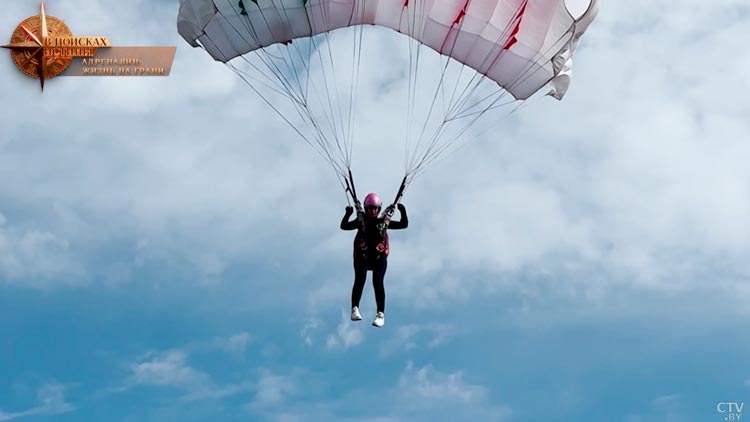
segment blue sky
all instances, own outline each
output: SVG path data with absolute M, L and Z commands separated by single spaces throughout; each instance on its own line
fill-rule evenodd
M 564 101 L 534 100 L 500 125 L 434 165 L 406 193 L 410 229 L 394 233 L 387 277 L 387 325 L 381 330 L 368 325 L 375 306 L 369 282 L 362 303 L 365 321 L 354 325 L 347 318 L 351 279 L 351 234 L 337 229 L 346 202 L 329 168 L 253 95 L 231 71 L 185 43 L 176 33 L 177 2 L 50 0 L 46 12 L 65 19 L 75 34 L 107 35 L 114 45 L 177 45 L 177 54 L 170 78 L 55 78 L 39 93 L 38 82 L 20 74 L 9 60 L 0 60 L 0 303 L 0 421 L 571 421 L 610 420 L 627 422 L 722 421 L 717 402 L 750 402 L 749 275 L 750 156 L 747 89 L 750 8 L 740 0 L 604 2 L 575 59 L 573 83 Z M 381 124 L 399 116 L 372 87 L 398 87 L 398 59 L 386 55 L 401 39 L 387 32 L 370 32 L 374 51 L 393 67 L 364 68 L 363 100 L 379 131 L 361 130 L 354 163 L 360 190 L 389 192 L 401 178 L 399 127 Z M 6 3 L 0 22 L 7 38 L 17 23 L 38 10 L 38 1 L 14 0 Z

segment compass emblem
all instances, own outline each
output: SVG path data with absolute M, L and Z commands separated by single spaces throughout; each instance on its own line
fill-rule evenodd
M 40 14 L 26 19 L 17 26 L 12 35 L 10 44 L 2 46 L 11 50 L 11 55 L 14 62 L 19 69 L 28 76 L 40 79 L 41 88 L 43 89 L 45 80 L 59 75 L 66 70 L 72 61 L 73 57 L 62 54 L 51 54 L 54 50 L 48 44 L 47 40 L 52 37 L 59 38 L 65 37 L 69 38 L 74 35 L 63 21 L 53 16 L 46 16 L 43 3 L 40 9 Z
M 58 76 L 168 76 L 175 53 L 176 47 L 112 47 L 107 36 L 74 36 L 63 20 L 46 14 L 43 2 L 39 10 L 39 14 L 25 19 L 14 30 L 9 44 L 0 46 L 10 50 L 11 58 L 20 71 L 30 77 L 38 79 L 43 91 L 46 80 Z
M 74 57 L 93 57 L 99 47 L 111 47 L 107 37 L 76 37 L 62 20 L 55 17 L 46 15 L 43 2 L 39 14 L 26 19 L 17 26 L 12 35 L 10 44 L 1 47 L 10 49 L 12 58 L 17 67 L 28 76 L 39 79 L 43 91 L 45 80 L 59 75 L 65 71 L 72 62 Z

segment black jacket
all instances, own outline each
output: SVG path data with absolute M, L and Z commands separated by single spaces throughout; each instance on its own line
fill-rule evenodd
M 361 223 L 357 217 L 350 221 L 349 218 L 354 212 L 347 210 L 342 220 L 340 226 L 341 230 L 358 230 L 354 240 L 354 255 L 363 254 L 367 257 L 376 257 L 382 254 L 387 256 L 389 252 L 389 244 L 387 230 L 392 229 L 396 230 L 408 228 L 408 218 L 405 207 L 400 204 L 398 208 L 401 215 L 401 219 L 397 221 L 391 220 L 387 228 L 384 216 L 374 217 L 370 217 L 365 214 Z

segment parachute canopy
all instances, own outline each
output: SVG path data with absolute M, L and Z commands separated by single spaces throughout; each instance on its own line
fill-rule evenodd
M 264 0 L 181 0 L 177 29 L 189 44 L 197 47 L 199 42 L 215 60 L 225 62 L 254 50 L 278 43 L 287 43 L 298 38 L 309 37 L 343 27 L 367 24 L 383 26 L 404 34 L 442 54 L 449 56 L 495 81 L 518 99 L 525 99 L 552 81 L 554 96 L 561 99 L 567 89 L 571 56 L 579 39 L 597 14 L 597 0 Z
M 573 54 L 581 37 L 597 14 L 597 0 L 180 0 L 177 30 L 191 46 L 203 48 L 216 60 L 227 65 L 331 165 L 348 193 L 357 202 L 351 170 L 352 147 L 354 139 L 359 71 L 362 62 L 377 54 L 363 52 L 363 28 L 372 25 L 390 29 L 404 35 L 409 47 L 408 78 L 401 78 L 399 87 L 388 92 L 389 97 L 405 98 L 406 109 L 395 116 L 405 116 L 407 130 L 397 135 L 406 139 L 405 173 L 396 202 L 410 182 L 429 163 L 456 145 L 458 139 L 478 120 L 490 110 L 524 100 L 550 84 L 549 94 L 560 100 L 568 89 Z M 369 130 L 369 135 L 398 125 L 390 119 Z M 341 48 L 346 34 L 343 28 L 350 28 L 352 49 Z M 286 109 L 275 100 L 286 96 Z M 507 93 L 514 98 L 511 102 L 500 102 Z M 239 61 L 247 65 L 243 70 L 234 64 Z M 380 69 L 384 64 L 381 59 L 373 68 Z

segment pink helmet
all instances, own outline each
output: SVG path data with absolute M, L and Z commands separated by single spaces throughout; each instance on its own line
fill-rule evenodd
M 372 207 L 381 208 L 382 204 L 382 202 L 378 195 L 374 193 L 370 193 L 365 197 L 364 202 L 364 206 L 365 208 Z

